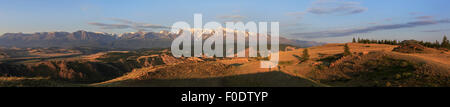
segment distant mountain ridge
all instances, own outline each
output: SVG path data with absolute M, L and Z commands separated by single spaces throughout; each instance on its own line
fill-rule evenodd
M 120 35 L 111 34 L 107 33 L 101 33 L 82 31 L 77 31 L 72 33 L 66 32 L 42 32 L 30 34 L 20 33 L 7 33 L 0 37 L 0 46 L 13 47 L 23 47 L 21 48 L 30 47 L 61 47 L 65 48 L 78 47 L 89 47 L 112 48 L 139 49 L 140 48 L 155 48 L 166 47 L 170 46 L 171 42 L 175 36 L 177 35 L 163 32 L 159 33 L 152 32 L 146 33 L 142 32 L 136 33 L 124 33 Z
M 0 46 L 9 47 L 29 48 L 32 47 L 60 47 L 64 48 L 81 47 L 88 47 L 111 48 L 131 49 L 150 48 L 167 48 L 171 46 L 171 42 L 179 35 L 177 34 L 167 32 L 169 31 L 153 32 L 137 32 L 125 33 L 118 35 L 114 34 L 93 32 L 84 31 L 80 30 L 72 33 L 66 32 L 41 32 L 29 34 L 25 33 L 6 33 L 0 37 Z M 296 40 L 280 37 L 280 43 L 290 45 L 301 47 L 307 47 L 321 45 L 324 43 L 309 41 Z

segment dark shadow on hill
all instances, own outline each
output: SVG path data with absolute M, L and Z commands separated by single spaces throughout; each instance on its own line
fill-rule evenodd
M 330 64 L 340 59 L 344 56 L 342 52 L 341 54 L 332 55 L 324 57 L 318 60 L 319 61 L 321 61 L 323 65 L 328 66 L 332 65 Z
M 360 56 L 347 57 L 340 62 L 335 64 L 328 69 L 311 73 L 313 79 L 317 77 L 322 79 L 317 79 L 322 83 L 334 86 L 355 87 L 448 87 L 450 84 L 450 79 L 448 75 L 445 70 L 440 70 L 441 68 L 421 62 L 415 62 L 400 58 L 397 56 L 389 55 L 383 52 L 373 52 L 366 55 Z
M 213 78 L 195 79 L 175 79 L 165 80 L 161 79 L 139 80 L 130 80 L 107 84 L 104 86 L 108 86 L 117 87 L 115 86 L 124 87 L 319 87 L 316 84 L 308 80 L 302 78 L 289 75 L 282 72 L 268 72 L 253 74 L 238 75 L 234 76 L 218 77 Z

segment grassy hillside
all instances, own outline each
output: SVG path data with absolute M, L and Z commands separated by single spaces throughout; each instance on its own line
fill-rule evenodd
M 127 80 L 105 84 L 95 85 L 94 86 L 120 87 L 296 87 L 300 86 L 309 87 L 318 87 L 320 86 L 306 79 L 294 76 L 289 75 L 282 72 L 275 71 L 273 72 L 267 72 L 252 74 L 247 74 L 228 76 L 221 77 L 201 78 L 196 78 L 174 79 L 156 79 L 134 80 Z
M 403 58 L 398 54 L 386 52 L 374 52 L 367 55 L 355 56 L 351 56 L 342 58 L 339 62 L 332 66 L 325 68 L 320 69 L 314 72 L 310 73 L 307 75 L 324 83 L 337 86 L 364 86 L 369 87 L 373 86 L 378 87 L 403 87 L 422 86 L 433 87 L 446 86 L 450 86 L 450 79 L 448 69 L 444 67 L 434 65 L 431 63 L 424 62 L 416 60 L 410 60 Z

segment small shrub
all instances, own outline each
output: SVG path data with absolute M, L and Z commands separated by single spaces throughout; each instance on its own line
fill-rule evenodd
M 351 55 L 350 49 L 347 43 L 346 45 L 345 43 L 344 48 L 344 56 L 348 56 Z

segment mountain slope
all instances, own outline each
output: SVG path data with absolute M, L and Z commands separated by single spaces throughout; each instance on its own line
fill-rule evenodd
M 7 33 L 1 36 L 0 37 L 0 46 L 9 47 L 17 47 L 21 48 L 40 47 L 44 48 L 51 47 L 71 48 L 78 47 L 87 47 L 110 48 L 130 49 L 151 48 L 167 48 L 171 46 L 171 42 L 179 35 L 177 34 L 170 33 L 166 31 L 156 32 L 145 32 L 129 33 L 125 33 L 118 35 L 105 33 L 101 33 L 82 31 L 77 31 L 72 33 L 66 32 L 42 32 L 30 34 L 20 33 Z M 319 45 L 323 44 L 320 43 L 309 41 L 294 40 L 280 37 L 280 44 L 284 44 L 296 46 L 301 47 L 307 47 Z

